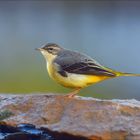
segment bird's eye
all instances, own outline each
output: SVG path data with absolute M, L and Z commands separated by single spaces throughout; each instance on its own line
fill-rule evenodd
M 52 51 L 54 49 L 52 48 L 48 48 L 48 50 Z

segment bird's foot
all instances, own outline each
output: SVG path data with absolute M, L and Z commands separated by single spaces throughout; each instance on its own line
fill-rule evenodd
M 75 97 L 79 92 L 80 90 L 80 88 L 79 88 L 75 90 L 74 91 L 69 93 L 69 94 L 66 95 L 66 97 L 71 98 Z

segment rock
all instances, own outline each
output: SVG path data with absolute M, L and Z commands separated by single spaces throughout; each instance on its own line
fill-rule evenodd
M 91 140 L 140 140 L 140 102 L 134 99 L 130 100 L 103 100 L 78 96 L 74 98 L 69 98 L 65 96 L 61 95 L 0 95 L 0 110 L 1 114 L 6 114 L 5 111 L 8 112 L 8 116 L 1 116 L 1 123 L 5 123 L 12 126 L 18 126 L 19 124 L 26 123 L 35 125 L 38 129 L 50 131 L 51 134 L 55 132 L 55 136 L 61 138 L 65 133 L 65 137 L 69 135 L 77 137 L 81 137 L 81 140 L 85 138 Z M 67 140 L 67 138 L 62 140 Z

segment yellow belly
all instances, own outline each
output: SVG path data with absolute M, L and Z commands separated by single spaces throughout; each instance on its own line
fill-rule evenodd
M 104 76 L 88 75 L 79 74 L 67 73 L 68 76 L 66 77 L 61 76 L 53 66 L 49 64 L 47 64 L 47 66 L 48 72 L 50 77 L 60 84 L 66 87 L 71 88 L 83 88 L 88 86 L 92 84 L 94 84 L 98 82 L 102 81 L 109 78 L 110 77 Z

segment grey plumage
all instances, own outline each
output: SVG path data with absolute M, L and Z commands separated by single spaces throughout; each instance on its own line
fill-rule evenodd
M 58 66 L 59 64 L 59 71 L 58 71 L 62 76 L 67 77 L 66 72 L 70 73 L 81 74 L 92 75 L 111 76 L 111 77 L 116 75 L 110 71 L 109 71 L 106 69 L 101 65 L 93 59 L 83 54 L 77 52 L 64 49 L 60 51 L 57 55 L 58 55 L 55 60 L 54 58 L 54 64 L 55 62 Z

